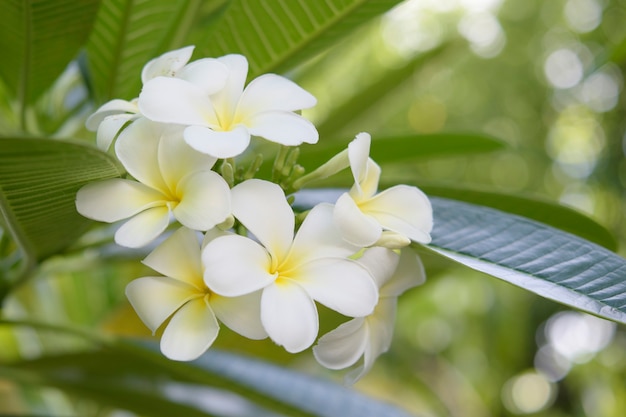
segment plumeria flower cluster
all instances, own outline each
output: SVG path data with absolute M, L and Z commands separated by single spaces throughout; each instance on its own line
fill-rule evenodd
M 190 61 L 193 46 L 165 53 L 147 64 L 141 74 L 143 87 L 136 100 L 113 100 L 100 107 L 87 121 L 87 128 L 96 131 L 97 146 L 115 155 L 126 171 L 125 177 L 89 183 L 79 190 L 75 199 L 78 212 L 89 218 L 107 223 L 121 222 L 115 233 L 115 243 L 128 248 L 154 247 L 142 262 L 157 273 L 136 279 L 127 286 L 126 295 L 140 318 L 154 334 L 162 328 L 161 350 L 169 359 L 185 361 L 196 359 L 214 343 L 221 324 L 252 340 L 269 338 L 290 353 L 305 351 L 318 340 L 312 352 L 319 363 L 331 369 L 349 368 L 363 358 L 363 363 L 347 376 L 351 383 L 361 378 L 390 346 L 397 299 L 402 292 L 425 281 L 422 264 L 410 244 L 429 242 L 433 214 L 428 198 L 416 187 L 400 185 L 378 192 L 381 169 L 370 157 L 370 134 L 360 132 L 345 150 L 308 175 L 296 164 L 293 149 L 303 143 L 316 143 L 319 137 L 313 124 L 297 112 L 315 105 L 315 97 L 290 80 L 274 74 L 261 75 L 245 85 L 249 66 L 244 56 L 234 55 Z M 305 212 L 293 211 L 293 193 L 315 179 L 327 177 L 349 167 L 355 185 L 333 202 L 320 203 Z M 249 153 L 252 136 L 282 145 L 274 170 L 284 174 L 273 181 L 253 178 L 260 161 L 257 157 L 245 175 L 234 175 L 235 157 Z M 319 339 L 318 303 L 350 319 Z

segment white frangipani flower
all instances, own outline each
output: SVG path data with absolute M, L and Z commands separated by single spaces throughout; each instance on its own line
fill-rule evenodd
M 245 151 L 249 144 L 251 135 L 259 136 L 271 141 L 290 146 L 317 142 L 318 134 L 313 124 L 293 111 L 309 108 L 316 104 L 316 99 L 309 93 L 290 80 L 274 74 L 265 74 L 253 80 L 244 88 L 248 67 L 246 57 L 234 54 L 210 60 L 221 65 L 214 65 L 202 74 L 199 70 L 193 78 L 181 76 L 177 78 L 156 77 L 145 84 L 139 98 L 138 104 L 142 114 L 154 121 L 186 125 L 184 136 L 188 144 L 198 151 L 220 158 L 234 157 Z M 216 90 L 202 87 L 210 80 L 222 80 L 225 70 L 227 75 L 223 88 Z
M 140 318 L 153 333 L 171 316 L 163 332 L 160 344 L 162 353 L 167 357 L 174 360 L 187 361 L 195 359 L 207 350 L 217 337 L 219 329 L 218 319 L 233 330 L 251 339 L 262 339 L 267 337 L 259 319 L 260 303 L 260 292 L 233 298 L 223 297 L 212 292 L 203 282 L 203 269 L 199 242 L 195 232 L 186 228 L 180 228 L 146 257 L 143 263 L 163 275 L 138 278 L 127 285 L 126 290 L 127 297 Z
M 313 350 L 314 355 L 318 362 L 329 369 L 341 369 L 354 365 L 362 355 L 364 363 L 346 375 L 346 382 L 354 383 L 366 374 L 372 367 L 377 357 L 388 350 L 392 339 L 398 296 L 408 289 L 423 283 L 425 279 L 425 275 L 422 263 L 417 254 L 408 248 L 402 249 L 400 255 L 391 250 L 380 247 L 375 247 L 367 250 L 359 261 L 369 269 L 379 289 L 379 301 L 373 313 L 367 316 L 355 318 L 343 324 L 320 338 Z
M 116 178 L 87 184 L 78 191 L 76 205 L 78 212 L 84 216 L 98 221 L 113 222 L 131 218 L 116 231 L 115 241 L 122 246 L 139 247 L 148 243 L 161 234 L 169 224 L 170 214 L 183 225 L 195 230 L 206 231 L 230 217 L 230 190 L 225 180 L 211 169 L 217 159 L 193 150 L 182 139 L 181 127 L 157 124 L 141 118 L 125 129 L 120 135 L 116 145 L 117 156 L 126 169 L 136 180 Z
M 355 183 L 350 191 L 340 196 L 335 205 L 334 214 L 335 223 L 346 240 L 355 245 L 363 247 L 374 245 L 383 237 L 383 231 L 390 231 L 407 239 L 405 245 L 411 243 L 408 239 L 420 243 L 430 243 L 430 233 L 433 224 L 432 209 L 430 202 L 424 193 L 416 187 L 404 185 L 398 185 L 377 193 L 381 169 L 369 156 L 371 137 L 366 133 L 361 133 L 349 144 L 348 153 L 351 168 Z M 390 238 L 386 237 L 381 243 Z
M 321 204 L 312 209 L 294 237 L 294 215 L 281 188 L 274 183 L 253 179 L 239 184 L 232 189 L 232 202 L 233 214 L 259 242 L 240 235 L 217 237 L 203 248 L 202 258 L 206 267 L 204 276 L 206 284 L 217 293 L 226 296 L 238 296 L 261 290 L 261 321 L 270 338 L 290 352 L 299 352 L 309 347 L 315 340 L 319 327 L 316 301 L 342 314 L 354 317 L 367 315 L 372 312 L 378 297 L 377 288 L 368 270 L 357 262 L 347 258 L 359 249 L 342 240 L 332 222 L 332 205 Z
M 137 98 L 130 101 L 119 99 L 115 99 L 106 103 L 99 108 L 87 119 L 86 124 L 87 129 L 91 131 L 97 131 L 96 138 L 96 143 L 99 148 L 107 152 L 115 137 L 123 126 L 128 122 L 132 122 L 141 116 L 137 103 Z M 143 84 L 151 79 L 158 76 L 164 76 L 175 77 L 183 69 L 193 53 L 194 46 L 190 46 L 168 52 L 150 61 L 143 67 L 141 77 Z

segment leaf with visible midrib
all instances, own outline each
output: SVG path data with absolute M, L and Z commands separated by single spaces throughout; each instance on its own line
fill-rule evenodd
M 9 89 L 24 105 L 33 101 L 54 82 L 74 57 L 90 33 L 99 2 L 99 0 L 84 0 L 80 1 L 70 0 L 1 0 L 0 5 L 0 51 L 2 51 L 2 61 L 0 65 L 0 75 Z
M 169 50 L 184 46 L 186 40 L 200 9 L 207 7 L 207 1 L 197 0 L 152 0 L 148 1 L 134 0 L 103 0 L 87 48 L 89 79 L 99 104 L 114 98 L 131 99 L 139 95 L 141 84 L 140 74 L 143 66 L 151 59 Z M 212 8 L 216 10 L 227 0 L 210 0 L 216 5 Z
M 318 1 L 298 0 L 259 0 L 255 1 L 235 0 L 209 36 L 210 41 L 199 47 L 203 54 L 209 56 L 219 56 L 230 53 L 241 53 L 247 57 L 250 65 L 250 78 L 269 72 L 283 72 L 311 57 L 350 32 L 361 24 L 381 14 L 397 4 L 400 0 L 322 0 Z
M 427 246 L 448 258 L 511 283 L 541 296 L 601 317 L 626 324 L 626 259 L 598 245 L 570 234 L 528 219 L 489 208 L 444 198 L 431 197 L 434 220 L 431 243 Z M 335 202 L 342 190 L 303 190 L 296 194 L 295 203 L 302 207 L 310 207 L 322 201 Z
M 82 185 L 92 181 L 120 176 L 122 172 L 111 157 L 97 149 L 80 143 L 36 138 L 0 138 L 0 210 L 9 228 L 27 256 L 37 261 L 58 252 L 68 246 L 86 230 L 92 222 L 78 214 L 75 207 L 75 194 Z

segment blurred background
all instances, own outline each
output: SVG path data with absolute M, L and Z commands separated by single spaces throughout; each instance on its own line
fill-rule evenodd
M 582 211 L 615 234 L 621 255 L 626 255 L 626 157 L 624 74 L 626 67 L 626 0 L 407 0 L 382 17 L 361 28 L 327 52 L 289 75 L 317 97 L 319 105 L 306 113 L 319 127 L 321 138 L 348 140 L 362 130 L 381 136 L 446 132 L 482 132 L 504 140 L 508 145 L 505 150 L 482 155 L 431 160 L 410 165 L 383 166 L 383 177 L 391 182 L 410 176 L 425 184 L 444 183 L 491 189 L 554 201 Z M 426 252 L 423 256 L 428 276 L 427 282 L 405 294 L 400 301 L 394 341 L 390 352 L 380 358 L 371 373 L 355 385 L 356 389 L 399 405 L 420 416 L 622 416 L 626 407 L 626 328 L 568 309 L 491 277 L 452 265 Z M 5 315 L 96 327 L 115 334 L 149 336 L 124 299 L 124 287 L 130 280 L 148 273 L 133 257 L 93 251 L 49 260 L 35 278 L 6 301 Z M 134 415 L 65 396 L 61 391 L 16 386 L 0 380 L 0 413 L 56 410 L 55 415 L 95 415 L 125 417 Z M 0 326 L 0 361 L 82 348 L 81 339 Z M 70 66 L 52 94 L 40 102 L 40 112 L 49 116 L 51 132 L 93 141 L 93 134 L 83 129 L 84 117 L 57 123 L 59 106 L 74 106 L 85 97 L 77 66 Z M 256 355 L 340 381 L 343 374 L 320 369 L 309 352 L 289 357 L 269 342 L 244 343 L 236 336 L 224 331 L 216 346 Z M 85 108 L 84 116 L 94 109 Z

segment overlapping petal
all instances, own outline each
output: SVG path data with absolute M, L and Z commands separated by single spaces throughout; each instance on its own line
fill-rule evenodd
M 315 126 L 308 120 L 294 113 L 285 111 L 274 111 L 272 110 L 248 115 L 243 121 L 252 135 L 259 136 L 274 142 L 287 146 L 294 146 L 299 145 L 304 142 L 312 144 L 317 143 L 319 136 Z
M 313 301 L 304 289 L 296 283 L 288 280 L 282 280 L 264 289 L 261 301 L 261 319 L 265 329 L 272 340 L 279 345 L 283 346 L 289 353 L 295 353 L 306 349 L 312 345 L 317 335 L 319 326 L 317 310 Z
M 191 173 L 199 171 L 208 171 L 213 167 L 217 159 L 204 153 L 200 153 L 189 146 L 185 141 L 183 137 L 184 128 L 177 125 L 169 125 L 162 131 L 158 145 L 158 165 L 162 177 L 169 190 L 176 190 L 178 182 L 183 178 Z
M 135 100 L 130 101 L 119 99 L 114 99 L 104 104 L 100 107 L 91 115 L 87 118 L 86 125 L 87 129 L 91 131 L 96 131 L 105 118 L 122 114 L 128 114 L 133 115 L 139 112 L 139 109 Z
M 159 144 L 163 130 L 165 126 L 161 124 L 152 122 L 144 118 L 140 118 L 121 132 L 115 145 L 116 155 L 128 172 L 138 181 L 165 194 L 168 194 L 168 188 L 163 179 L 158 162 L 158 154 Z
M 418 188 L 404 185 L 398 185 L 383 191 L 360 205 L 361 210 L 376 219 L 383 228 L 400 233 L 419 243 L 430 243 L 430 233 L 433 225 L 432 208 L 429 200 Z
M 362 356 L 369 340 L 364 317 L 358 317 L 342 324 L 334 330 L 322 336 L 313 348 L 313 353 L 317 361 L 328 369 L 343 369 L 353 365 Z
M 205 58 L 193 62 L 185 66 L 177 75 L 178 78 L 191 82 L 206 95 L 211 95 L 217 92 L 224 87 L 229 75 L 228 67 L 216 59 L 210 58 Z
M 188 361 L 196 359 L 208 349 L 217 337 L 219 330 L 219 325 L 215 315 L 206 301 L 202 296 L 186 303 L 174 314 L 164 331 L 161 340 L 160 347 L 163 354 L 170 359 L 181 361 Z
M 339 229 L 344 239 L 354 245 L 362 247 L 367 247 L 372 245 L 381 237 L 382 231 L 382 227 L 376 219 L 366 213 L 365 214 L 348 193 L 345 193 L 340 196 L 335 205 L 334 212 L 334 219 L 336 227 Z
M 378 300 L 378 290 L 368 270 L 356 262 L 343 258 L 332 258 L 328 257 L 316 260 L 299 266 L 297 270 L 297 281 L 313 299 L 344 315 L 354 317 L 366 316 L 372 313 Z
M 158 57 L 151 60 L 143 67 L 141 75 L 142 83 L 146 83 L 150 79 L 160 76 L 166 76 L 173 77 L 185 66 L 193 54 L 194 46 L 188 46 L 179 49 L 167 52 Z
M 210 303 L 213 310 L 219 320 L 228 327 L 234 331 L 248 338 L 255 340 L 263 339 L 267 337 L 267 333 L 263 327 L 260 317 L 261 305 L 261 291 L 256 292 L 238 297 L 223 297 L 213 293 L 210 298 Z
M 263 245 L 269 252 L 274 259 L 284 259 L 293 241 L 295 222 L 293 212 L 286 199 L 283 190 L 276 184 L 264 180 L 252 179 L 239 184 L 232 189 L 232 210 L 233 214 Z
M 315 97 L 292 81 L 284 77 L 273 74 L 265 74 L 254 79 L 246 87 L 241 96 L 237 110 L 241 113 L 248 114 L 253 114 L 270 109 L 273 110 L 294 111 L 313 107 L 317 102 Z
M 76 208 L 81 215 L 94 220 L 106 222 L 115 222 L 132 216 L 146 209 L 159 205 L 164 198 L 163 194 L 158 191 L 139 183 L 129 180 L 115 178 L 86 184 L 77 192 L 76 201 Z
M 219 175 L 213 171 L 198 171 L 190 174 L 183 178 L 177 185 L 177 191 L 181 196 L 180 201 L 173 210 L 173 214 L 178 221 L 185 226 L 195 230 L 205 231 L 212 228 L 226 219 L 231 214 L 230 194 L 230 190 L 225 180 Z
M 216 131 L 204 126 L 188 126 L 184 132 L 184 137 L 187 144 L 194 149 L 199 152 L 205 153 L 216 158 L 229 158 L 234 157 L 244 152 L 247 148 L 250 142 L 250 134 L 245 126 L 238 126 L 226 131 Z
M 121 226 L 115 233 L 115 242 L 120 245 L 131 248 L 138 248 L 146 245 L 158 237 L 167 227 L 169 223 L 169 210 L 165 205 L 148 209 L 134 216 Z
M 237 54 L 229 54 L 216 59 L 228 68 L 229 74 L 223 88 L 211 97 L 217 109 L 220 109 L 219 113 L 223 116 L 228 115 L 229 118 L 234 115 L 241 96 L 243 92 L 248 70 L 248 64 L 247 60 L 244 56 Z
M 210 126 L 218 126 L 218 120 L 209 96 L 204 94 L 202 89 L 187 81 L 178 78 L 158 77 L 146 82 L 140 94 L 138 104 L 141 113 L 150 120 L 165 123 L 174 123 L 187 125 Z
M 182 226 L 149 254 L 143 261 L 144 264 L 154 270 L 166 276 L 185 283 L 196 288 L 197 291 L 202 291 L 204 284 L 202 277 L 203 272 L 201 263 L 199 242 L 198 237 L 194 231 Z
M 104 151 L 108 151 L 116 136 L 125 124 L 140 116 L 139 115 L 123 114 L 110 116 L 102 121 L 97 129 L 96 140 L 96 144 L 98 148 Z
M 275 281 L 276 275 L 270 272 L 272 261 L 266 250 L 260 245 L 251 239 L 238 235 L 229 235 L 216 238 L 208 243 L 202 251 L 202 259 L 205 265 L 204 280 L 207 286 L 213 291 L 221 295 L 232 297 L 248 294 L 263 288 Z
M 390 280 L 380 287 L 380 293 L 381 297 L 397 297 L 409 289 L 422 284 L 426 281 L 426 276 L 423 264 L 418 254 L 410 248 L 403 248 L 400 252 L 399 260 L 395 272 Z
M 143 322 L 154 334 L 164 321 L 186 302 L 193 298 L 198 296 L 194 287 L 180 281 L 167 277 L 142 277 L 134 280 L 127 285 L 126 290 L 126 296 L 139 317 Z

